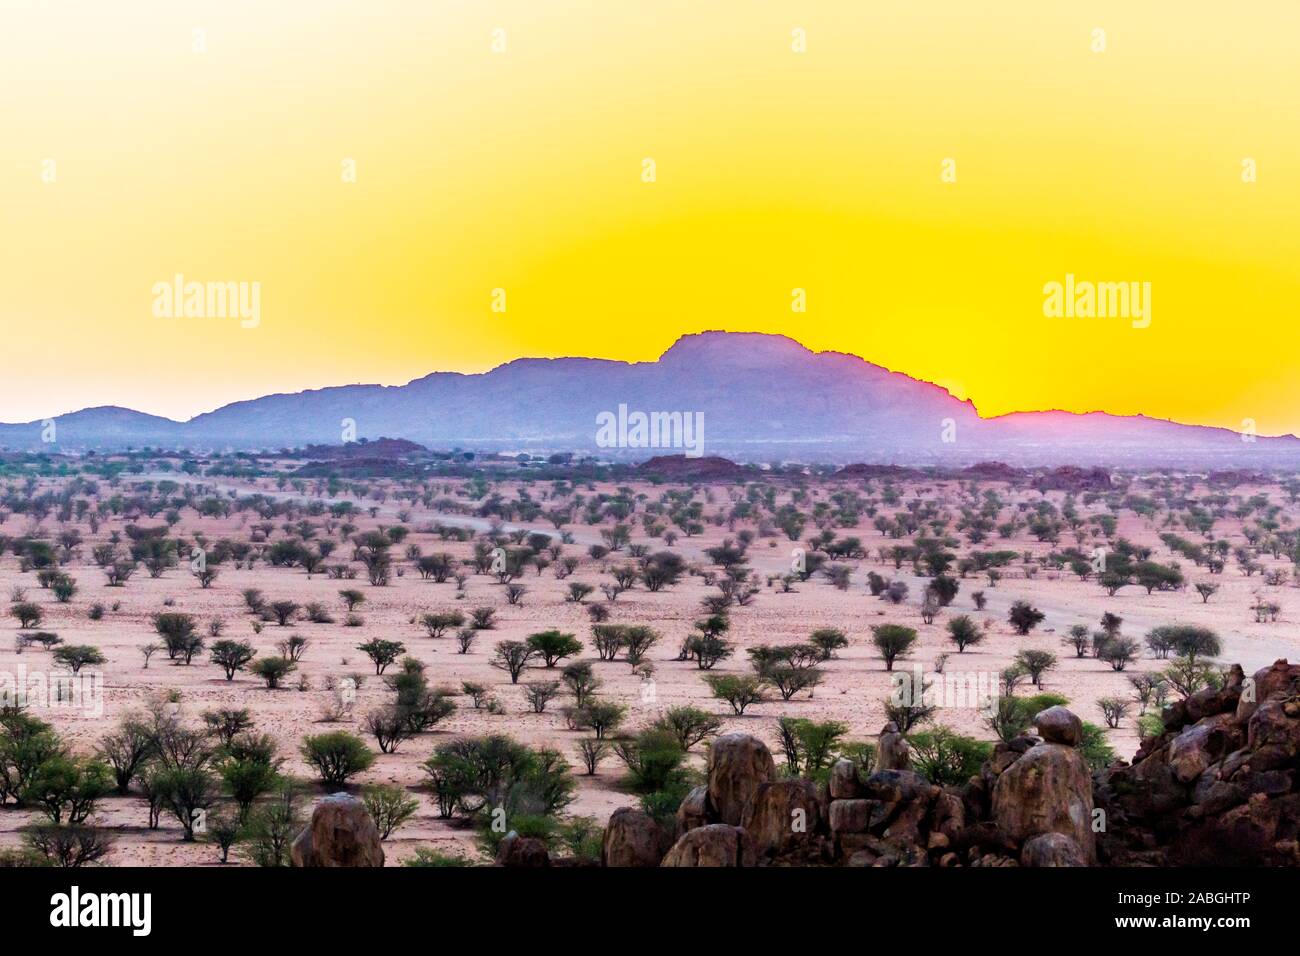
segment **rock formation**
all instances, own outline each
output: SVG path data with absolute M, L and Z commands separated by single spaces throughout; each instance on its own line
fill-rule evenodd
M 801 779 L 779 779 L 769 749 L 753 735 L 734 733 L 717 738 L 710 751 L 707 783 L 692 790 L 677 810 L 674 835 L 641 811 L 626 809 L 616 812 L 605 835 L 603 859 L 608 866 L 755 866 L 777 865 L 908 866 L 1300 865 L 1300 667 L 1281 660 L 1247 679 L 1236 666 L 1223 687 L 1205 689 L 1164 709 L 1162 735 L 1144 740 L 1131 765 L 1121 761 L 1092 774 L 1082 753 L 1083 723 L 1065 707 L 1051 707 L 1034 716 L 1035 733 L 998 743 L 980 771 L 962 786 L 936 786 L 910 768 L 906 741 L 891 724 L 882 730 L 875 771 L 866 776 L 851 760 L 836 761 L 823 784 Z
M 325 798 L 315 806 L 309 826 L 291 844 L 291 863 L 297 867 L 368 867 L 383 866 L 385 858 L 379 832 L 361 800 L 347 793 L 336 793 Z

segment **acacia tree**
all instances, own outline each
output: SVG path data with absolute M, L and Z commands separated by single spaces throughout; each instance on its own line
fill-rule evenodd
M 960 615 L 949 620 L 946 624 L 950 640 L 957 645 L 959 653 L 964 653 L 966 648 L 982 642 L 985 636 L 983 631 L 969 615 Z
M 873 642 L 885 661 L 886 671 L 892 671 L 896 660 L 906 657 L 917 640 L 917 633 L 915 629 L 896 624 L 882 624 L 873 627 Z
M 385 640 L 376 638 L 356 646 L 357 648 L 367 654 L 375 665 L 377 675 L 382 675 L 385 669 L 405 653 L 405 647 L 402 642 Z
M 527 664 L 537 653 L 534 648 L 523 642 L 507 640 L 498 643 L 494 651 L 492 666 L 508 671 L 512 684 L 517 684 L 520 676 Z
M 1025 601 L 1015 601 L 1009 611 L 1008 620 L 1018 635 L 1025 636 L 1045 619 L 1045 615 Z
M 214 643 L 210 651 L 210 660 L 215 664 L 223 668 L 228 682 L 232 681 L 235 673 L 244 669 L 257 653 L 248 641 L 239 641 L 224 639 Z
M 1014 660 L 1028 675 L 1032 683 L 1041 690 L 1042 687 L 1042 677 L 1049 670 L 1055 667 L 1057 660 L 1056 656 L 1048 651 L 1035 649 L 1027 649 L 1019 652 Z

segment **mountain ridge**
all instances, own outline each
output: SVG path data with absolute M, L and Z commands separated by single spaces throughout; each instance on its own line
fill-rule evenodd
M 1265 466 L 1300 462 L 1300 440 L 1294 436 L 1248 437 L 1220 427 L 1180 423 L 1148 416 L 1046 409 L 981 417 L 973 401 L 959 399 L 941 386 L 842 351 L 814 351 L 786 335 L 710 330 L 682 335 L 654 361 L 639 362 L 572 356 L 550 358 L 520 357 L 480 373 L 432 372 L 401 385 L 352 384 L 276 393 L 229 403 L 182 422 L 117 406 L 95 406 L 55 417 L 57 444 L 74 450 L 149 445 L 207 450 L 227 447 L 254 450 L 337 442 L 351 422 L 357 437 L 405 439 L 427 445 L 578 451 L 629 459 L 653 457 L 661 448 L 599 448 L 596 443 L 596 417 L 624 405 L 633 410 L 702 413 L 707 450 L 754 461 L 780 457 L 909 464 L 973 462 L 993 457 L 1034 464 L 1095 461 L 1238 463 L 1245 455 Z M 42 448 L 43 421 L 0 425 L 0 447 L 25 450 Z

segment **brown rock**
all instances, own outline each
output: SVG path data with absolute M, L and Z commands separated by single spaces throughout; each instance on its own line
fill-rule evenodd
M 1170 741 L 1167 758 L 1170 767 L 1178 781 L 1185 784 L 1196 779 L 1212 764 L 1219 760 L 1240 742 L 1240 735 L 1236 728 L 1235 714 L 1221 713 L 1204 719 L 1194 725 L 1185 728 Z
M 680 805 L 676 815 L 679 835 L 698 827 L 706 825 L 711 822 L 709 813 L 707 785 L 701 785 L 692 789 Z
M 1259 705 L 1272 698 L 1291 695 L 1300 679 L 1300 664 L 1290 665 L 1286 659 L 1279 659 L 1268 667 L 1258 670 L 1243 687 L 1237 707 L 1238 719 L 1245 720 L 1251 717 Z
M 290 853 L 292 865 L 299 867 L 381 867 L 384 862 L 384 855 L 378 830 L 361 800 L 346 793 L 336 793 L 321 800 L 314 809 L 309 825 L 293 842 Z
M 745 830 L 724 824 L 710 824 L 690 831 L 683 835 L 669 851 L 661 863 L 662 867 L 735 867 L 753 865 Z
M 728 733 L 715 739 L 709 751 L 708 770 L 708 796 L 709 804 L 721 822 L 733 826 L 739 826 L 745 805 L 760 784 L 772 781 L 776 776 L 775 764 L 770 751 L 764 743 L 752 735 L 740 733 Z
M 795 779 L 760 784 L 746 805 L 742 817 L 741 826 L 748 836 L 754 851 L 759 857 L 787 854 L 812 845 L 820 828 L 822 813 L 815 785 L 806 780 Z
M 1081 850 L 1085 861 L 1089 866 L 1096 861 L 1095 835 L 1091 829 L 1093 804 L 1092 783 L 1087 764 L 1077 749 L 1065 745 L 1045 742 L 1030 750 L 998 778 L 993 794 L 993 815 L 999 831 L 1018 844 L 1042 833 L 1057 832 L 1071 837 Z
M 829 822 L 832 833 L 837 834 L 867 832 L 874 809 L 879 806 L 877 801 L 865 799 L 852 799 L 850 800 L 833 800 L 829 806 Z
M 846 759 L 840 759 L 832 766 L 829 781 L 829 793 L 832 800 L 860 798 L 863 794 L 863 787 L 859 776 L 857 763 Z
M 645 812 L 624 806 L 613 813 L 606 828 L 602 846 L 602 864 L 607 867 L 658 867 L 665 854 L 669 841 L 659 824 Z
M 1082 852 L 1073 839 L 1057 831 L 1038 835 L 1026 841 L 1022 849 L 1020 861 L 1022 866 L 1033 867 L 1079 867 L 1087 865 Z
M 1034 719 L 1036 729 L 1045 742 L 1060 744 L 1076 748 L 1082 741 L 1083 729 L 1081 720 L 1065 707 L 1057 705 L 1048 708 L 1038 713 Z
M 885 770 L 905 770 L 910 768 L 910 745 L 893 722 L 888 722 L 878 737 L 875 767 L 876 771 Z
M 515 868 L 534 868 L 550 866 L 549 854 L 543 841 L 539 839 L 519 836 L 513 832 L 505 837 L 500 846 L 495 861 L 496 866 Z

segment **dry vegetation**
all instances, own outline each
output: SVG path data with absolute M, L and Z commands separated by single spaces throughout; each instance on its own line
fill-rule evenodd
M 556 841 L 578 856 L 598 852 L 598 828 L 616 807 L 640 800 L 652 814 L 671 814 L 697 774 L 711 735 L 741 728 L 766 740 L 793 771 L 817 777 L 838 754 L 869 764 L 873 740 L 888 718 L 902 724 L 932 778 L 959 781 L 997 735 L 1013 735 L 1044 700 L 1064 701 L 1091 725 L 1088 755 L 1095 764 L 1134 751 L 1140 732 L 1158 727 L 1158 703 L 1222 678 L 1216 660 L 1241 662 L 1248 672 L 1297 650 L 1288 635 L 1300 546 L 1295 520 L 1300 483 L 1248 476 L 1123 475 L 1112 486 L 1053 491 L 991 478 L 843 478 L 788 469 L 748 483 L 660 483 L 602 471 L 449 468 L 417 478 L 300 478 L 294 459 L 195 461 L 141 455 L 7 463 L 0 479 L 0 588 L 14 640 L 0 651 L 0 671 L 56 682 L 56 674 L 103 675 L 102 712 L 34 701 L 5 711 L 0 739 L 0 841 L 10 862 L 194 865 L 278 863 L 314 799 L 343 787 L 364 793 L 387 838 L 390 863 L 480 859 L 507 827 Z M 980 677 L 999 699 L 890 702 L 893 672 L 910 676 L 917 665 L 938 689 Z

